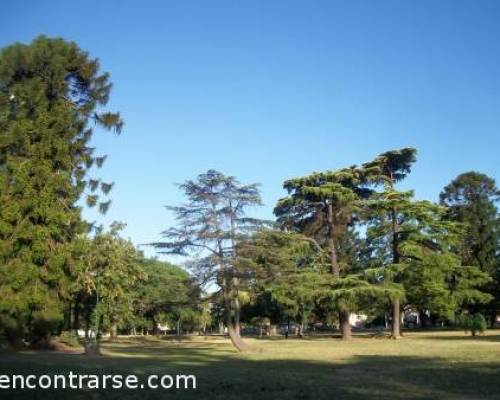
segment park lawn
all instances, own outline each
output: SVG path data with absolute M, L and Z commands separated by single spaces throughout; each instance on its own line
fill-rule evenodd
M 179 342 L 170 338 L 123 338 L 113 343 L 104 343 L 104 356 L 100 357 L 42 352 L 0 353 L 0 374 L 28 373 L 43 374 L 66 373 L 70 371 L 88 374 L 108 374 L 112 373 L 145 375 L 150 374 L 194 374 L 197 378 L 197 390 L 65 390 L 37 392 L 25 390 L 0 391 L 0 398 L 15 399 L 166 399 L 263 399 L 441 399 L 500 399 L 500 331 L 490 331 L 482 337 L 472 338 L 460 332 L 429 332 L 407 333 L 404 339 L 396 341 L 381 338 L 357 337 L 350 343 L 330 338 L 290 339 L 246 339 L 253 347 L 252 352 L 243 354 L 235 352 L 227 339 L 215 337 L 191 337 Z

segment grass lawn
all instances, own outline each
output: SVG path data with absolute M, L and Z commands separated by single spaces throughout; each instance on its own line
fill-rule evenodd
M 251 353 L 241 354 L 234 351 L 226 339 L 211 337 L 193 337 L 180 343 L 174 340 L 150 338 L 124 338 L 114 343 L 104 343 L 104 357 L 88 357 L 81 355 L 57 354 L 44 352 L 0 353 L 0 374 L 28 373 L 43 374 L 66 373 L 70 371 L 88 374 L 172 374 L 183 373 L 196 375 L 198 388 L 194 390 L 66 390 L 37 392 L 28 390 L 0 391 L 0 399 L 169 399 L 272 399 L 441 399 L 500 399 L 500 331 L 489 331 L 484 337 L 472 338 L 458 332 L 407 333 L 404 339 L 397 341 L 356 337 L 350 344 L 332 338 L 292 339 L 246 339 L 254 347 Z

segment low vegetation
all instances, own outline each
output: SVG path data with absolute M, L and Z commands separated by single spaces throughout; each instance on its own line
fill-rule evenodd
M 474 338 L 459 331 L 406 333 L 405 340 L 391 341 L 356 335 L 351 343 L 346 344 L 336 339 L 318 337 L 305 339 L 246 339 L 253 350 L 248 353 L 236 353 L 228 339 L 217 337 L 189 337 L 180 342 L 172 338 L 122 338 L 114 342 L 106 341 L 102 344 L 104 356 L 98 357 L 33 352 L 1 353 L 0 370 L 8 368 L 11 373 L 62 373 L 70 371 L 91 374 L 99 372 L 143 375 L 152 374 L 196 374 L 197 390 L 181 390 L 165 393 L 158 389 L 147 393 L 147 398 L 207 399 L 269 400 L 278 398 L 297 399 L 421 399 L 464 400 L 497 399 L 500 392 L 500 334 L 496 331 L 489 331 L 483 336 Z M 72 399 L 93 399 L 146 398 L 142 391 L 85 391 L 69 393 Z M 19 391 L 9 393 L 9 399 L 34 399 L 34 393 Z M 69 395 L 68 391 L 55 391 L 49 395 L 53 399 L 65 399 Z

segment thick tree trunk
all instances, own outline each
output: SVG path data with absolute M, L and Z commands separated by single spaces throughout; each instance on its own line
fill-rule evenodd
M 327 206 L 327 216 L 329 231 L 329 236 L 328 243 L 330 255 L 330 260 L 331 272 L 336 278 L 340 277 L 340 267 L 338 261 L 338 256 L 336 247 L 335 242 L 335 229 L 333 215 L 333 207 L 330 202 Z M 348 341 L 352 339 L 352 334 L 350 325 L 349 320 L 349 310 L 343 306 L 339 306 L 339 322 L 342 340 Z
M 241 338 L 239 325 L 236 325 L 228 323 L 228 331 L 230 339 L 233 345 L 237 350 L 242 352 L 246 351 L 250 349 L 250 346 L 246 343 L 244 342 L 242 338 Z
M 74 314 L 73 321 L 73 329 L 78 336 L 78 331 L 80 327 L 80 309 L 78 305 L 77 300 L 74 305 L 73 316 Z
M 90 312 L 87 310 L 85 317 L 85 339 L 89 339 L 89 337 L 91 326 L 90 317 L 91 319 Z
M 395 298 L 392 302 L 392 318 L 391 339 L 399 339 L 402 337 L 401 318 L 401 307 L 399 298 Z M 394 264 L 399 264 L 400 260 L 398 231 L 399 229 L 397 218 L 397 210 L 395 206 L 393 206 L 391 212 L 392 236 L 392 255 Z M 395 278 L 395 282 L 399 281 Z M 392 179 L 392 173 L 391 175 L 391 181 Z
M 228 287 L 228 281 L 225 276 L 223 279 L 223 295 L 226 311 L 225 309 L 228 334 L 233 345 L 237 350 L 242 352 L 250 349 L 250 346 L 243 341 L 240 334 L 240 318 L 239 301 L 237 297 L 237 287 L 238 283 L 237 278 L 232 279 L 233 289 L 233 294 Z
M 342 340 L 346 341 L 350 341 L 352 338 L 352 334 L 351 327 L 349 321 L 349 311 L 345 308 L 341 308 L 339 312 L 339 321 L 340 329 L 342 337 Z
M 251 347 L 246 343 L 245 343 L 241 337 L 240 320 L 240 307 L 238 298 L 237 293 L 233 301 L 234 306 L 233 308 L 232 319 L 231 317 L 231 313 L 229 313 L 228 327 L 228 331 L 232 344 L 240 351 L 248 351 Z M 237 280 L 234 280 L 234 284 L 238 285 Z
M 66 331 L 70 331 L 73 325 L 72 323 L 73 321 L 73 306 L 72 301 L 69 301 L 67 305 L 64 321 L 62 328 L 62 330 Z
M 327 216 L 329 231 L 328 244 L 330 255 L 330 260 L 331 272 L 334 276 L 339 277 L 340 275 L 340 270 L 338 262 L 338 257 L 335 244 L 335 237 L 333 215 L 333 207 L 330 202 L 327 207 Z
M 490 316 L 489 320 L 490 324 L 490 328 L 493 329 L 496 327 L 497 313 L 495 309 L 490 312 Z
M 391 215 L 392 235 L 392 245 L 393 259 L 393 263 L 395 264 L 399 263 L 400 259 L 398 244 L 398 230 L 397 211 L 396 207 L 393 207 L 391 211 Z
M 400 302 L 397 298 L 392 300 L 392 316 L 391 337 L 393 339 L 400 339 L 401 337 L 401 325 L 400 323 L 401 319 L 400 306 Z
M 335 230 L 333 214 L 333 207 L 331 203 L 328 203 L 327 208 L 327 215 L 329 234 L 328 243 L 330 255 L 330 260 L 331 272 L 336 278 L 340 277 L 340 267 L 338 261 L 338 256 L 336 247 L 335 242 Z M 339 322 L 342 340 L 348 341 L 352 339 L 352 335 L 351 328 L 349 322 L 349 312 L 346 307 L 340 305 L 339 310 Z
M 110 328 L 110 339 L 113 340 L 117 339 L 118 335 L 117 330 L 118 330 L 116 322 L 113 322 Z
M 100 342 L 97 340 L 92 340 L 90 341 L 86 341 L 85 345 L 84 343 L 85 354 L 89 356 L 101 356 Z
M 158 335 L 158 325 L 156 320 L 154 316 L 152 318 L 152 334 L 154 335 Z
M 427 315 L 425 311 L 419 311 L 420 317 L 420 327 L 423 329 L 425 329 L 429 327 L 429 318 Z

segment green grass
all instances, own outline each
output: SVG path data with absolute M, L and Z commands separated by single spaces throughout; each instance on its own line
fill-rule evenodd
M 332 338 L 296 339 L 247 339 L 254 349 L 251 353 L 241 354 L 234 351 L 226 339 L 194 337 L 180 343 L 174 340 L 148 338 L 122 339 L 115 343 L 104 343 L 105 356 L 91 358 L 81 355 L 56 354 L 44 352 L 0 353 L 0 374 L 27 373 L 45 374 L 50 373 L 79 372 L 89 374 L 104 374 L 115 373 L 140 375 L 188 373 L 197 375 L 198 389 L 185 391 L 166 390 L 144 391 L 139 390 L 107 391 L 86 390 L 78 392 L 61 390 L 52 392 L 16 391 L 0 391 L 0 398 L 17 399 L 169 399 L 263 399 L 385 399 L 472 399 L 500 399 L 500 331 L 489 331 L 485 336 L 474 338 L 466 336 L 461 332 L 426 332 L 409 333 L 401 340 L 376 339 L 357 337 L 350 344 Z

